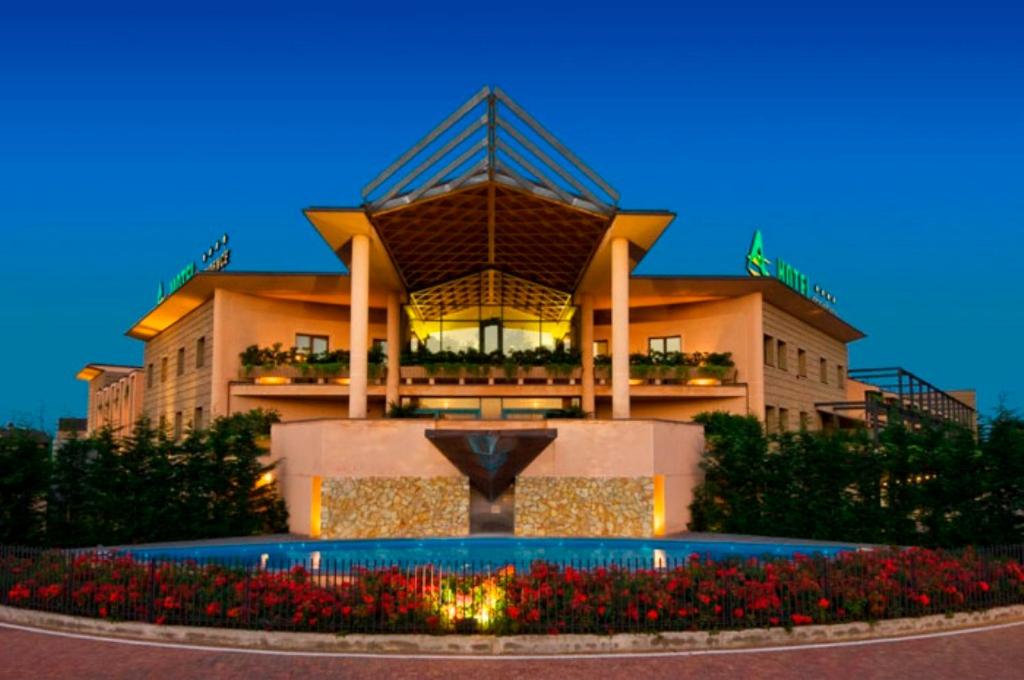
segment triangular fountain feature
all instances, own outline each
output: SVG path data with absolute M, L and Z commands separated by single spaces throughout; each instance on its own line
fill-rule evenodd
M 525 469 L 557 436 L 557 429 L 489 430 L 426 430 L 425 435 L 442 453 L 447 459 L 469 478 L 471 485 L 483 494 L 492 502 L 513 483 L 517 475 Z

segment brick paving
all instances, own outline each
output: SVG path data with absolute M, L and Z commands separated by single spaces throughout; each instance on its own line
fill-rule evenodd
M 82 640 L 0 628 L 0 679 L 22 680 L 56 678 L 104 678 L 137 680 L 143 678 L 203 679 L 348 678 L 384 678 L 388 680 L 474 677 L 483 679 L 514 678 L 576 680 L 697 677 L 706 680 L 722 678 L 760 679 L 765 678 L 822 678 L 963 680 L 1024 678 L 1024 626 L 957 636 L 842 648 L 726 655 L 665 658 L 589 659 L 542 661 L 496 661 L 357 659 L 269 656 L 252 654 L 133 646 L 110 642 Z

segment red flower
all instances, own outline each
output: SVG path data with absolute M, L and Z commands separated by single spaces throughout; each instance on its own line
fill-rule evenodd
M 506 613 L 511 620 L 517 620 L 520 615 L 520 608 L 513 606 L 508 606 L 506 609 Z
M 218 602 L 212 602 L 206 606 L 205 610 L 206 616 L 217 616 L 221 611 L 221 604 Z
M 818 606 L 822 609 L 828 609 L 830 605 L 830 601 L 826 598 L 822 597 L 818 602 Z
M 743 618 L 744 614 L 744 610 L 742 608 L 738 607 L 733 610 L 733 617 L 736 618 Z
M 646 618 L 651 621 L 656 621 L 658 618 L 658 612 L 655 610 L 649 610 L 646 614 Z
M 926 594 L 921 594 L 918 599 L 922 606 L 928 606 L 930 603 L 930 597 Z
M 984 592 L 988 592 L 990 589 L 990 587 L 988 583 L 984 581 L 980 581 L 978 584 L 979 589 Z

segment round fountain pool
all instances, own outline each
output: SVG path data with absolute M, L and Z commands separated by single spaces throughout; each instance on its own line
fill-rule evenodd
M 459 538 L 340 540 L 220 545 L 207 544 L 182 547 L 147 547 L 129 550 L 139 559 L 191 560 L 279 568 L 305 563 L 315 569 L 332 565 L 398 566 L 435 565 L 455 568 L 498 567 L 510 564 L 525 565 L 538 560 L 555 563 L 586 565 L 618 564 L 625 566 L 666 566 L 689 559 L 693 555 L 715 559 L 760 557 L 783 558 L 797 554 L 832 556 L 841 551 L 855 550 L 857 546 L 761 541 L 729 541 L 674 539 L 475 537 Z

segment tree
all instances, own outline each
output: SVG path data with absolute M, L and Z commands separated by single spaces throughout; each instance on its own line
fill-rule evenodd
M 0 543 L 27 545 L 41 543 L 44 539 L 44 508 L 49 477 L 49 460 L 47 443 L 34 435 L 31 431 L 10 427 L 0 432 Z

